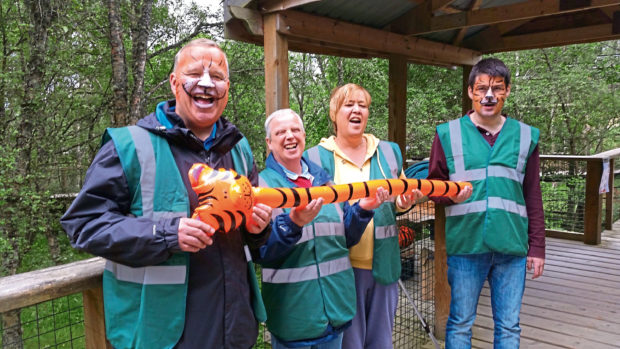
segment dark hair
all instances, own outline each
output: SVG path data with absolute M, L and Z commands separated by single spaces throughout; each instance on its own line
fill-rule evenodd
M 480 61 L 474 65 L 469 75 L 468 84 L 469 87 L 473 87 L 477 76 L 482 74 L 486 74 L 493 77 L 498 76 L 503 77 L 505 82 L 506 86 L 510 85 L 510 72 L 504 63 L 500 59 L 494 58 L 487 58 Z

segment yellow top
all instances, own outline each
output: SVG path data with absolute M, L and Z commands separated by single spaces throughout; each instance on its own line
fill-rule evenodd
M 319 144 L 334 153 L 334 183 L 341 184 L 357 182 L 362 182 L 370 180 L 370 165 L 372 156 L 377 150 L 380 140 L 372 134 L 363 134 L 366 141 L 366 153 L 363 165 L 359 167 L 345 154 L 340 150 L 335 141 L 335 137 L 323 138 Z M 350 258 L 352 266 L 355 268 L 371 270 L 372 268 L 374 241 L 374 220 L 371 220 L 367 226 L 358 244 L 350 247 Z M 397 211 L 405 211 L 398 204 L 396 205 Z M 406 178 L 401 170 L 400 178 Z M 354 204 L 357 200 L 351 200 L 349 204 Z

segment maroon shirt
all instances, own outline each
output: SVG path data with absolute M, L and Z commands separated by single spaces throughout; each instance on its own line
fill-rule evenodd
M 545 226 L 540 183 L 539 166 L 540 162 L 538 145 L 537 144 L 526 164 L 526 170 L 523 183 L 523 192 L 528 218 L 528 243 L 529 245 L 528 256 L 531 257 L 545 258 Z M 441 143 L 437 134 L 435 134 L 431 150 L 429 168 L 429 173 L 427 178 L 434 179 L 449 180 L 449 172 L 445 155 Z M 495 135 L 480 127 L 477 127 L 484 139 L 492 146 L 493 146 L 501 130 Z M 439 204 L 450 205 L 455 203 L 448 197 L 431 197 L 433 201 Z

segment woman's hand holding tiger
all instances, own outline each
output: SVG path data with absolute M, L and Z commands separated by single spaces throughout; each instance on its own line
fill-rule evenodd
M 359 204 L 362 209 L 367 210 L 373 210 L 379 207 L 384 201 L 388 200 L 390 196 L 388 191 L 382 187 L 377 188 L 376 195 L 373 197 L 368 197 L 360 199 Z
M 316 216 L 320 210 L 323 204 L 324 200 L 323 198 L 313 199 L 307 206 L 303 207 L 293 207 L 289 214 L 292 222 L 301 227 L 302 227 L 311 222 Z
M 215 233 L 215 229 L 209 225 L 197 219 L 185 218 L 181 218 L 179 222 L 178 231 L 178 243 L 181 250 L 187 252 L 197 252 L 213 243 L 211 236 Z
M 257 234 L 261 233 L 270 222 L 271 218 L 272 208 L 269 206 L 261 203 L 257 203 L 252 209 L 252 213 L 251 220 L 247 226 L 248 232 L 252 234 Z
M 404 209 L 404 210 L 408 209 L 411 205 L 415 204 L 417 200 L 421 199 L 424 196 L 421 191 L 417 189 L 413 189 L 411 192 L 403 194 L 398 196 L 396 203 L 399 207 L 400 209 Z

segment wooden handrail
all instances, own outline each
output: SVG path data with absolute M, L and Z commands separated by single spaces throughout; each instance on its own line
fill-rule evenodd
M 90 289 L 101 287 L 102 276 L 105 260 L 98 257 L 71 263 L 0 278 L 0 313 L 33 305 L 45 301 L 58 298 Z

